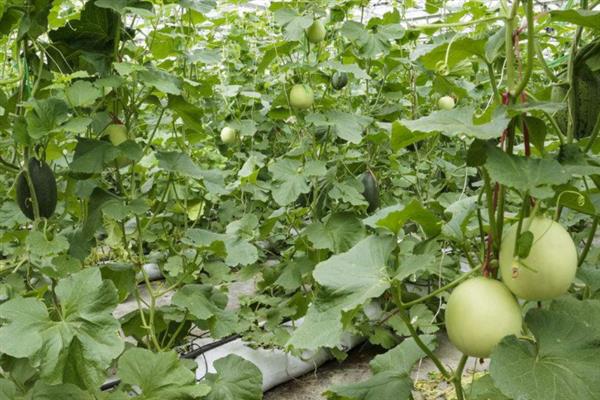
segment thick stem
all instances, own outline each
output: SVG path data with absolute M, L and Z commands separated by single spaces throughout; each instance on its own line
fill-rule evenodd
M 600 132 L 600 113 L 599 113 L 595 124 L 593 128 L 592 133 L 590 136 L 589 141 L 586 146 L 584 152 L 587 152 L 586 153 L 590 151 Z
M 529 207 L 530 201 L 530 197 L 528 192 L 524 196 L 522 205 L 517 226 L 517 230 L 515 239 L 515 243 L 513 251 L 513 258 L 515 257 L 518 250 L 518 242 L 522 231 L 523 221 L 526 217 L 526 214 Z
M 393 297 L 398 308 L 400 318 L 402 319 L 414 340 L 421 350 L 429 357 L 439 370 L 446 379 L 451 380 L 453 377 L 446 367 L 445 367 L 441 361 L 421 339 L 412 324 L 406 310 L 401 301 L 398 288 L 393 288 Z
M 534 23 L 533 0 L 527 0 L 526 9 L 528 38 L 527 49 L 527 64 L 525 72 L 518 86 L 512 91 L 511 95 L 516 99 L 523 92 L 529 81 L 532 74 L 535 54 L 535 41 L 536 43 L 535 34 Z
M 506 69 L 506 85 L 509 89 L 513 87 L 515 80 L 515 74 L 516 76 L 514 61 L 514 43 L 513 38 L 514 24 L 514 20 L 516 16 L 520 1 L 518 0 L 514 0 L 511 11 L 510 15 L 505 19 L 505 37 Z
M 456 392 L 457 400 L 464 400 L 464 395 L 462 385 L 462 376 L 468 357 L 467 355 L 463 354 L 455 371 L 453 379 L 453 383 Z
M 587 256 L 595 237 L 595 235 L 598 225 L 600 217 L 596 216 L 597 217 L 594 217 L 592 225 L 587 239 L 584 247 L 581 253 L 580 254 L 578 262 L 578 266 L 581 266 L 585 260 Z
M 479 271 L 483 266 L 479 266 L 462 275 L 451 282 L 439 288 L 424 296 L 414 300 L 407 303 L 400 303 L 405 308 L 410 307 L 423 302 L 440 294 L 446 291 L 451 288 L 456 286 L 473 275 L 475 273 Z

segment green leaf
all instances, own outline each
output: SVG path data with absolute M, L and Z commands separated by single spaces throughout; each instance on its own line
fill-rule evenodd
M 468 225 L 477 210 L 477 196 L 472 196 L 461 199 L 452 204 L 446 209 L 446 213 L 450 213 L 453 217 L 442 228 L 442 234 L 447 237 L 460 242 L 468 239 L 467 231 Z
M 364 70 L 360 68 L 360 66 L 354 63 L 352 64 L 343 64 L 339 62 L 333 61 L 328 61 L 321 64 L 323 65 L 321 66 L 330 68 L 335 71 L 340 72 L 345 72 L 349 74 L 352 74 L 355 78 L 360 79 L 370 79 L 370 76 Z
M 521 232 L 516 244 L 517 244 L 516 254 L 521 258 L 525 258 L 530 254 L 531 248 L 533 244 L 534 236 L 531 231 Z
M 565 108 L 565 103 L 555 102 L 528 102 L 526 103 L 520 103 L 508 106 L 507 109 L 507 114 L 512 117 L 527 113 L 536 112 L 544 112 L 549 114 L 553 114 L 562 109 Z
M 376 25 L 376 29 L 368 29 L 362 24 L 356 21 L 346 21 L 341 29 L 341 33 L 348 39 L 356 44 L 359 49 L 361 56 L 368 58 L 375 58 L 383 54 L 388 54 L 391 48 L 390 41 L 401 39 L 404 35 L 404 30 L 399 23 Z
M 57 399 L 66 400 L 96 400 L 92 394 L 85 392 L 73 384 L 64 384 L 50 385 L 40 380 L 36 382 L 34 386 L 27 394 L 26 399 L 45 400 L 53 400 Z M 13 400 L 16 398 L 12 398 L 9 400 Z
M 217 374 L 207 374 L 206 379 L 211 388 L 211 392 L 208 395 L 207 400 L 254 400 L 261 399 L 263 395 L 262 386 L 263 379 L 261 371 L 252 363 L 237 355 L 231 354 L 214 362 L 214 367 Z
M 346 251 L 364 237 L 365 233 L 364 226 L 360 220 L 350 213 L 335 213 L 330 215 L 326 222 L 324 223 L 318 221 L 314 222 L 305 229 L 304 233 L 316 249 L 328 249 L 335 253 Z
M 390 280 L 386 270 L 387 261 L 394 246 L 394 241 L 389 238 L 382 238 L 375 236 L 369 236 L 358 243 L 347 252 L 332 257 L 318 264 L 313 273 L 316 282 L 330 289 L 334 295 L 346 296 L 347 300 L 342 309 L 349 310 L 356 306 L 364 303 L 369 299 L 378 297 L 390 286 Z
M 436 135 L 437 135 L 437 132 L 414 132 L 407 128 L 398 121 L 394 121 L 392 124 L 391 139 L 391 143 L 393 151 L 397 151 L 407 147 L 413 144 L 427 139 Z
M 305 30 L 312 24 L 313 20 L 311 17 L 299 15 L 295 10 L 288 8 L 280 8 L 274 14 L 275 22 L 284 28 L 284 38 L 289 41 L 301 41 L 305 36 Z
M 331 188 L 328 193 L 329 197 L 334 200 L 348 203 L 354 206 L 360 206 L 369 205 L 362 193 L 364 187 L 358 178 L 350 177 L 343 182 L 333 182 Z
M 247 265 L 255 263 L 258 259 L 258 251 L 254 245 L 242 238 L 232 234 L 220 234 L 200 229 L 188 229 L 183 239 L 183 243 L 209 250 L 220 256 L 225 257 L 225 261 L 228 266 Z
M 183 287 L 176 292 L 173 297 L 171 303 L 186 310 L 195 318 L 201 320 L 207 320 L 212 317 L 220 314 L 227 304 L 227 295 L 215 290 L 210 286 L 204 285 L 190 284 Z
M 323 114 L 310 114 L 306 117 L 306 121 L 320 127 L 332 127 L 337 136 L 342 139 L 355 144 L 359 144 L 362 140 L 364 129 L 372 122 L 371 118 L 355 114 L 347 113 L 339 111 L 329 111 Z
M 425 357 L 425 353 L 420 348 L 412 337 L 409 337 L 392 349 L 382 354 L 376 356 L 370 363 L 370 367 L 375 374 L 387 371 L 395 371 L 401 373 L 410 374 L 415 363 Z M 428 335 L 424 335 L 419 338 L 433 351 L 437 345 L 435 336 Z
M 144 17 L 151 17 L 154 15 L 152 11 L 152 4 L 151 2 L 136 0 L 96 0 L 94 4 L 98 7 L 111 9 L 118 13 L 123 15 L 128 13 L 132 13 Z
M 150 69 L 148 70 L 140 71 L 138 75 L 140 81 L 148 86 L 151 86 L 166 94 L 173 95 L 179 95 L 182 93 L 181 88 L 181 79 L 164 71 L 155 69 Z
M 64 101 L 54 98 L 50 98 L 42 100 L 35 100 L 30 111 L 26 114 L 27 132 L 32 139 L 37 140 L 49 135 L 54 129 L 58 128 L 61 124 L 67 120 L 68 114 L 68 107 Z
M 206 395 L 211 391 L 209 386 L 205 384 L 196 384 L 194 372 L 184 366 L 174 351 L 154 353 L 149 350 L 138 348 L 131 348 L 120 357 L 118 365 L 118 375 L 126 385 L 140 387 L 144 399 L 151 400 L 175 400 L 196 399 Z
M 395 280 L 402 281 L 411 276 L 426 271 L 434 273 L 438 272 L 438 263 L 435 256 L 432 254 L 410 254 L 400 258 L 398 271 L 394 278 Z
M 68 102 L 72 107 L 88 107 L 93 105 L 97 99 L 102 96 L 102 91 L 98 88 L 94 86 L 90 81 L 79 80 L 75 82 L 65 90 L 65 94 Z
M 552 197 L 554 193 L 550 186 L 564 184 L 569 180 L 570 176 L 556 160 L 546 159 L 536 159 L 529 157 L 510 155 L 497 148 L 490 148 L 488 151 L 487 160 L 485 166 L 491 178 L 501 184 L 515 189 L 519 191 L 523 194 L 527 192 L 534 197 L 542 199 Z
M 201 170 L 191 158 L 185 153 L 174 151 L 160 151 L 156 153 L 156 157 L 159 163 L 159 167 L 164 170 L 170 172 L 178 173 L 182 175 L 198 179 L 202 179 L 203 175 Z
M 411 56 L 412 60 L 419 60 L 428 70 L 436 70 L 438 63 L 447 61 L 448 67 L 451 68 L 474 56 L 484 60 L 486 56 L 485 48 L 487 40 L 483 39 L 475 39 L 468 37 L 464 37 L 456 38 L 452 37 L 442 43 L 428 44 L 420 44 L 415 51 L 411 52 Z M 451 46 L 451 50 L 448 54 L 448 46 Z
M 469 387 L 465 388 L 465 393 L 470 393 L 469 400 L 512 400 L 507 397 L 495 386 L 493 381 L 490 375 L 488 373 L 482 377 L 474 381 Z
M 525 398 L 533 400 L 595 400 L 600 392 L 600 383 L 597 366 L 600 359 L 600 301 L 596 300 L 579 301 L 571 297 L 554 302 L 549 310 L 543 309 L 530 309 L 525 320 L 527 326 L 535 337 L 535 343 L 525 340 L 520 340 L 513 336 L 505 338 L 493 351 L 490 372 L 493 379 L 499 389 L 510 398 Z
M 463 134 L 469 137 L 485 140 L 499 138 L 511 119 L 505 114 L 501 114 L 494 116 L 490 122 L 478 124 L 473 122 L 474 109 L 470 107 L 463 107 L 450 110 L 442 110 L 433 112 L 429 115 L 416 120 L 402 120 L 398 122 L 411 131 L 426 133 L 438 132 L 450 137 L 454 137 Z
M 178 117 L 182 119 L 186 127 L 198 132 L 204 132 L 204 128 L 201 122 L 201 117 L 203 114 L 202 110 L 186 101 L 182 96 L 177 96 L 169 95 L 168 108 L 174 111 Z
M 409 375 L 396 371 L 385 371 L 377 374 L 365 381 L 348 385 L 336 385 L 328 389 L 324 394 L 328 400 L 333 400 L 409 400 L 412 396 L 413 383 Z
M 79 173 L 100 173 L 104 171 L 105 167 L 118 156 L 119 152 L 118 148 L 106 141 L 83 138 L 78 138 L 72 163 L 70 164 L 69 168 L 72 172 Z
M 596 30 L 600 29 L 600 11 L 588 10 L 580 9 L 576 10 L 572 9 L 570 10 L 556 10 L 550 11 L 551 18 L 556 21 L 569 22 L 580 26 L 585 27 L 591 28 Z
M 363 220 L 366 225 L 375 228 L 383 228 L 397 234 L 407 221 L 411 220 L 421 225 L 428 236 L 435 236 L 441 232 L 441 222 L 433 213 L 426 209 L 417 200 L 413 200 L 405 206 L 401 204 L 390 206 L 380 210 L 375 214 Z
M 26 242 L 28 250 L 33 256 L 40 257 L 50 257 L 66 251 L 69 247 L 69 243 L 66 237 L 62 235 L 57 235 L 50 240 L 46 238 L 45 233 L 38 231 L 32 231 L 28 236 Z
M 343 311 L 350 311 L 370 299 L 379 297 L 390 285 L 390 279 L 387 273 L 387 262 L 395 244 L 393 238 L 385 237 L 369 236 L 358 243 L 348 251 L 334 256 L 318 264 L 313 273 L 314 280 L 326 289 L 327 294 L 324 299 L 320 299 L 310 307 L 302 324 L 291 336 L 288 345 L 300 349 L 314 350 L 323 347 L 338 347 L 342 331 L 341 315 Z
M 293 159 L 285 158 L 276 161 L 268 167 L 269 171 L 273 174 L 273 178 L 276 182 L 275 187 L 272 188 L 272 195 L 277 204 L 281 206 L 287 205 L 296 200 L 300 194 L 307 193 L 311 190 L 306 181 L 302 167 L 302 162 Z
M 59 281 L 55 290 L 60 310 L 57 320 L 50 319 L 46 306 L 39 300 L 32 298 L 15 298 L 0 305 L 0 317 L 7 322 L 0 328 L 0 351 L 14 357 L 28 357 L 39 363 L 40 373 L 46 382 L 53 384 L 60 383 L 72 383 L 82 388 L 95 389 L 105 378 L 105 371 L 116 357 L 122 352 L 124 345 L 118 333 L 119 324 L 111 314 L 118 303 L 117 291 L 111 281 L 102 281 L 99 268 L 88 268 Z

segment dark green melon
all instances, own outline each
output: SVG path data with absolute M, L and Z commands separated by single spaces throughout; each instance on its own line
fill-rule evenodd
M 569 85 L 565 83 L 552 86 L 551 95 L 551 102 L 567 102 L 567 97 Z M 566 106 L 554 114 L 554 117 L 558 125 L 562 132 L 566 134 L 567 130 L 568 122 L 568 111 Z
M 371 171 L 366 171 L 362 174 L 361 179 L 364 189 L 362 193 L 369 205 L 367 211 L 370 213 L 376 210 L 379 206 L 379 191 L 377 182 L 374 176 Z
M 28 163 L 29 173 L 36 196 L 39 208 L 39 217 L 50 218 L 53 214 L 56 208 L 57 202 L 57 189 L 56 180 L 52 170 L 46 162 L 31 158 Z M 34 212 L 30 189 L 27 181 L 26 172 L 22 171 L 17 177 L 16 188 L 16 199 L 19 206 L 24 215 L 33 220 L 34 218 Z
M 575 137 L 580 138 L 589 136 L 592 132 L 600 111 L 600 101 L 597 100 L 600 93 L 600 71 L 598 68 L 600 57 L 600 41 L 595 41 L 580 49 L 576 57 L 574 65 L 573 90 L 575 95 L 576 109 L 574 117 L 574 129 Z
M 332 87 L 337 90 L 340 90 L 346 86 L 348 82 L 348 77 L 347 73 L 343 72 L 335 72 L 332 77 L 331 80 Z

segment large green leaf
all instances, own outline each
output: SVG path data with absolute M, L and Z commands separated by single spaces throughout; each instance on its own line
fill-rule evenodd
M 405 32 L 401 24 L 397 23 L 376 25 L 376 29 L 367 29 L 362 23 L 355 21 L 346 21 L 341 29 L 341 33 L 351 41 L 356 43 L 361 55 L 366 58 L 375 58 L 380 55 L 389 53 L 391 46 L 390 41 L 403 38 Z
M 206 379 L 212 389 L 206 400 L 255 400 L 262 399 L 263 394 L 262 389 L 262 373 L 254 364 L 237 355 L 231 354 L 224 358 L 215 361 L 214 366 L 216 370 L 216 374 L 207 374 Z
M 394 348 L 383 354 L 376 356 L 369 364 L 374 375 L 365 381 L 357 383 L 333 385 L 325 394 L 328 399 L 335 400 L 406 400 L 410 399 L 413 386 L 410 374 L 415 363 L 425 356 L 424 352 L 419 348 L 413 338 L 408 338 Z M 435 336 L 421 336 L 422 341 L 431 349 L 435 350 Z
M 383 228 L 397 234 L 407 221 L 411 220 L 421 225 L 428 236 L 434 236 L 440 233 L 441 227 L 441 221 L 430 211 L 426 209 L 420 204 L 418 200 L 413 200 L 406 205 L 399 204 L 394 206 L 390 206 L 380 210 L 375 214 L 365 219 L 364 223 L 369 226 L 376 228 Z
M 67 120 L 68 116 L 68 105 L 63 101 L 56 98 L 49 98 L 44 100 L 38 100 L 34 101 L 32 108 L 26 115 L 27 128 L 27 132 L 30 137 L 35 140 L 40 139 L 50 134 L 54 129 L 58 128 L 61 124 Z
M 190 177 L 198 179 L 202 179 L 203 175 L 201 170 L 193 160 L 185 153 L 174 151 L 161 151 L 156 153 L 156 157 L 159 163 L 159 167 L 165 171 L 178 173 Z
M 486 55 L 485 52 L 486 39 L 475 39 L 468 37 L 461 37 L 457 39 L 453 37 L 441 43 L 429 44 L 422 44 L 418 46 L 416 50 L 411 53 L 411 59 L 420 61 L 427 69 L 435 70 L 439 62 L 443 62 L 447 61 L 449 67 L 452 67 L 461 62 L 474 56 L 484 59 Z M 448 53 L 448 46 L 452 47 Z
M 274 12 L 275 21 L 284 28 L 284 36 L 287 41 L 299 41 L 303 39 L 305 35 L 305 30 L 312 24 L 313 20 L 311 17 L 300 15 L 294 10 L 289 8 L 281 8 Z
M 362 382 L 345 385 L 337 385 L 330 388 L 324 394 L 328 400 L 409 400 L 411 397 L 413 385 L 412 381 L 409 375 L 396 371 L 381 372 Z
M 492 378 L 500 390 L 510 398 L 526 398 L 532 400 L 596 400 L 600 391 L 600 371 L 597 367 L 600 363 L 600 301 L 596 300 L 579 301 L 573 298 L 566 298 L 554 302 L 549 310 L 543 309 L 533 309 L 528 312 L 525 322 L 535 338 L 535 344 L 528 340 L 520 340 L 513 336 L 504 339 L 493 352 L 490 370 Z
M 73 161 L 69 166 L 70 170 L 76 173 L 101 173 L 109 163 L 115 159 L 119 153 L 119 149 L 106 141 L 83 138 L 78 138 L 78 142 L 76 146 Z
M 111 281 L 102 281 L 99 268 L 89 268 L 60 281 L 55 289 L 60 311 L 58 320 L 52 320 L 44 303 L 34 298 L 16 298 L 0 305 L 0 317 L 7 321 L 0 329 L 0 351 L 14 357 L 27 357 L 39 363 L 41 376 L 49 383 L 72 383 L 84 388 L 94 388 L 104 380 L 104 371 L 123 350 L 124 344 L 118 333 L 119 324 L 111 314 L 118 302 L 117 292 Z
M 205 384 L 196 384 L 194 372 L 184 366 L 174 351 L 154 353 L 149 350 L 138 348 L 131 348 L 120 357 L 118 365 L 118 375 L 125 384 L 138 387 L 142 394 L 141 398 L 147 400 L 176 400 L 197 399 L 209 393 L 211 388 Z
M 317 249 L 328 249 L 336 253 L 345 251 L 352 247 L 356 242 L 364 237 L 364 227 L 360 219 L 349 213 L 334 213 L 323 223 L 318 221 L 314 222 L 305 229 L 304 233 Z
M 487 159 L 485 166 L 491 178 L 501 184 L 515 189 L 519 191 L 523 194 L 526 192 L 535 197 L 542 199 L 552 197 L 555 193 L 550 186 L 564 184 L 569 180 L 569 175 L 564 169 L 556 160 L 546 159 L 537 159 L 529 157 L 510 155 L 494 147 L 487 150 Z
M 282 206 L 287 205 L 296 200 L 300 194 L 307 193 L 311 190 L 306 181 L 302 167 L 302 163 L 296 159 L 282 158 L 269 165 L 269 171 L 273 174 L 273 178 L 276 182 L 272 192 L 273 197 L 277 204 Z
M 474 111 L 473 107 L 463 107 L 450 110 L 444 110 L 436 111 L 426 116 L 416 120 L 408 120 L 404 119 L 398 122 L 411 131 L 425 133 L 438 132 L 451 137 L 462 135 L 483 140 L 499 138 L 508 125 L 510 118 L 504 113 L 497 114 L 487 123 L 476 124 L 473 119 Z
M 332 257 L 318 264 L 313 273 L 315 280 L 323 287 L 326 294 L 310 307 L 302 324 L 293 334 L 287 344 L 299 349 L 316 349 L 323 346 L 334 347 L 338 345 L 342 333 L 341 312 L 351 310 L 371 299 L 381 296 L 390 285 L 390 280 L 387 270 L 387 262 L 394 245 L 394 239 L 387 237 L 369 236 L 358 243 L 348 251 Z
M 584 27 L 593 28 L 591 29 L 600 30 L 600 11 L 579 9 L 572 9 L 570 10 L 554 10 L 550 12 L 551 18 L 556 21 L 568 22 Z
M 327 127 L 332 127 L 337 136 L 346 141 L 357 144 L 361 142 L 364 130 L 372 120 L 371 118 L 351 113 L 348 113 L 340 111 L 328 111 L 322 114 L 309 114 L 305 119 L 316 126 Z

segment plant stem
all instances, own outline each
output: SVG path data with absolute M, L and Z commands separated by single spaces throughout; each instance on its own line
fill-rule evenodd
M 591 246 L 594 240 L 600 217 L 596 216 L 597 217 L 594 217 L 590 231 L 584 247 L 581 253 L 580 254 L 578 262 L 578 268 L 582 265 L 585 260 L 587 256 Z
M 466 273 L 457 278 L 451 282 L 435 290 L 429 294 L 407 303 L 401 303 L 404 308 L 410 307 L 417 304 L 421 303 L 440 294 L 464 281 L 472 275 L 480 270 L 483 266 L 477 266 L 477 267 Z
M 418 29 L 426 29 L 445 28 L 460 27 L 480 24 L 483 23 L 495 21 L 503 19 L 503 17 L 496 16 L 494 17 L 490 17 L 477 20 L 467 21 L 463 22 L 447 23 L 443 23 L 425 24 L 412 27 Z
M 524 219 L 528 208 L 530 203 L 530 197 L 528 191 L 524 196 L 522 206 L 520 211 L 519 218 L 515 240 L 515 243 L 513 251 L 513 259 L 517 253 L 518 249 L 518 243 L 521 233 Z
M 529 81 L 532 74 L 535 54 L 535 45 L 536 41 L 535 36 L 533 7 L 533 0 L 527 0 L 526 6 L 527 28 L 527 36 L 528 40 L 527 47 L 527 65 L 525 71 L 525 73 L 516 89 L 511 93 L 514 98 L 517 98 L 522 93 Z
M 600 132 L 600 112 L 597 117 L 596 122 L 593 128 L 592 133 L 590 136 L 589 141 L 586 146 L 584 150 L 586 153 L 590 151 Z
M 448 370 L 439 359 L 420 338 L 418 334 L 413 326 L 407 313 L 405 308 L 402 303 L 398 288 L 393 288 L 393 296 L 395 301 L 398 308 L 400 318 L 402 319 L 414 340 L 421 350 L 429 357 L 439 370 L 446 379 L 451 380 L 452 376 Z
M 457 400 L 464 400 L 464 397 L 462 385 L 462 376 L 468 357 L 467 355 L 463 354 L 455 371 L 453 379 L 453 383 L 456 392 Z
M 540 46 L 538 41 L 536 39 L 535 48 L 536 54 L 541 64 L 544 71 L 549 79 L 553 82 L 558 82 L 559 80 L 547 64 L 544 57 Z
M 505 22 L 505 42 L 506 64 L 507 71 L 506 72 L 506 85 L 509 89 L 513 87 L 515 80 L 514 50 L 513 32 L 514 30 L 514 20 L 517 14 L 518 9 L 520 0 L 514 0 L 511 11 L 510 15 L 506 17 Z
M 494 100 L 499 104 L 502 102 L 502 99 L 499 91 L 494 72 L 492 63 L 486 62 L 488 73 L 490 79 L 490 83 L 492 87 Z

